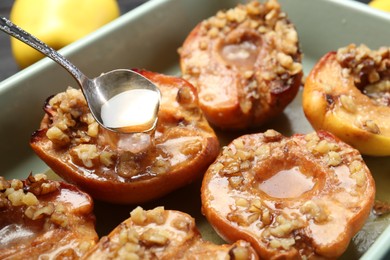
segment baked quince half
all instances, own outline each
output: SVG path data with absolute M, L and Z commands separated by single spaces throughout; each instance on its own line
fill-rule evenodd
M 369 215 L 373 205 L 375 196 L 375 183 L 369 170 L 358 151 L 328 132 L 320 131 L 307 134 L 296 134 L 288 138 L 273 130 L 267 130 L 266 132 L 241 136 L 223 148 L 221 153 L 205 174 L 201 189 L 202 211 L 211 225 L 226 241 L 247 240 L 255 248 L 261 259 L 337 259 L 346 250 L 351 239 L 362 227 Z
M 42 174 L 30 175 L 24 180 L 13 179 L 8 181 L 0 175 L 0 259 L 78 259 L 97 243 L 98 236 L 95 230 L 95 217 L 93 213 L 93 202 L 90 196 L 73 185 L 64 182 L 48 180 L 46 175 Z
M 285 108 L 295 97 L 301 85 L 302 72 L 301 55 L 298 36 L 294 26 L 287 17 L 286 13 L 281 10 L 281 5 L 275 0 L 270 0 L 263 3 L 259 1 L 252 1 L 245 5 L 240 4 L 233 8 L 226 10 L 222 10 L 213 16 L 199 23 L 190 33 L 179 50 L 181 70 L 184 78 L 188 80 L 198 88 L 200 106 L 209 122 L 213 125 L 223 129 L 243 129 L 256 127 L 269 121 L 281 113 Z
M 108 235 L 101 238 L 98 244 L 85 255 L 82 259 L 195 259 L 203 260 L 224 259 L 249 260 L 259 259 L 249 242 L 240 240 L 230 244 L 219 245 L 203 240 L 195 224 L 195 220 L 187 214 L 179 211 L 171 210 L 165 210 L 164 207 L 159 207 L 149 210 L 145 210 L 140 207 L 136 207 L 131 213 L 129 218 L 120 224 Z
M 146 71 L 138 71 L 158 86 L 162 95 L 155 132 L 148 133 L 120 134 L 101 128 L 94 119 L 80 90 L 71 88 L 48 99 L 44 109 L 46 113 L 41 123 L 40 129 L 33 134 L 30 142 L 31 146 L 38 156 L 44 161 L 62 178 L 88 192 L 93 198 L 114 203 L 139 203 L 158 198 L 195 180 L 202 177 L 204 172 L 216 157 L 219 151 L 219 144 L 218 139 L 199 108 L 196 89 L 186 81 L 179 78 Z
M 384 46 L 378 50 L 372 50 L 364 45 L 357 46 L 352 44 L 346 47 L 341 48 L 336 52 L 330 52 L 323 56 L 314 67 L 306 80 L 303 93 L 303 110 L 308 120 L 315 129 L 323 129 L 333 133 L 341 139 L 358 149 L 362 154 L 376 156 L 390 156 L 390 48 Z

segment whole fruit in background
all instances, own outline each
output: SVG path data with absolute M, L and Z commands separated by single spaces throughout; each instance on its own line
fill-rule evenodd
M 388 12 L 390 12 L 390 0 L 374 0 L 370 2 L 369 1 L 369 6 L 370 6 L 377 9 Z
M 114 0 L 20 0 L 16 0 L 11 10 L 10 20 L 22 28 L 43 41 L 53 48 L 57 50 L 73 42 L 94 31 L 103 25 L 117 18 L 120 14 L 118 3 Z M 11 38 L 12 53 L 18 65 L 22 68 L 24 68 L 43 58 L 42 54 L 18 40 Z

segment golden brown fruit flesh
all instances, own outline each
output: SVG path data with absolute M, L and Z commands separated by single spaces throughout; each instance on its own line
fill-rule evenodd
M 0 259 L 78 259 L 98 241 L 98 237 L 95 231 L 95 218 L 93 214 L 93 202 L 89 195 L 72 185 L 62 182 L 48 180 L 44 174 L 38 174 L 34 176 L 30 175 L 26 180 L 6 180 L 0 175 Z
M 367 218 L 374 202 L 375 184 L 370 172 L 358 151 L 327 132 L 321 131 L 305 135 L 296 134 L 291 137 L 285 137 L 272 129 L 262 133 L 243 136 L 232 141 L 221 153 L 205 174 L 201 189 L 202 211 L 215 230 L 227 241 L 242 239 L 251 243 L 261 258 L 265 259 L 338 258 L 346 249 L 351 239 L 363 225 Z
M 232 244 L 217 245 L 207 241 L 203 240 L 197 228 L 196 228 L 194 219 L 186 213 L 172 210 L 166 210 L 162 207 L 157 207 L 151 210 L 144 210 L 139 206 L 131 212 L 130 218 L 126 220 L 116 227 L 108 236 L 102 237 L 99 243 L 87 253 L 83 259 L 190 259 L 209 260 L 220 259 L 251 260 L 258 259 L 257 255 L 248 242 L 242 241 L 238 241 Z
M 183 79 L 145 71 L 139 72 L 155 83 L 159 88 L 162 94 L 157 127 L 154 134 L 125 134 L 121 135 L 101 128 L 93 118 L 82 95 L 80 90 L 70 89 L 49 99 L 45 107 L 46 114 L 42 121 L 40 130 L 34 133 L 30 141 L 31 146 L 38 156 L 50 166 L 59 176 L 68 181 L 75 184 L 90 194 L 94 198 L 115 203 L 139 203 L 158 198 L 203 176 L 204 172 L 216 157 L 219 151 L 219 142 L 214 132 L 207 122 L 198 106 L 196 89 Z
M 306 79 L 303 94 L 303 109 L 308 120 L 315 129 L 324 129 L 334 134 L 357 149 L 363 154 L 377 156 L 390 156 L 390 49 L 385 47 L 375 51 L 368 49 L 365 45 L 358 46 L 350 45 L 344 48 L 340 48 L 337 52 L 330 52 L 320 59 Z
M 259 126 L 270 120 L 282 112 L 287 105 L 294 99 L 301 84 L 302 73 L 301 54 L 299 49 L 298 36 L 293 24 L 286 18 L 286 14 L 282 12 L 277 1 L 271 0 L 264 3 L 253 1 L 245 5 L 241 4 L 234 8 L 224 11 L 220 11 L 214 16 L 198 24 L 188 36 L 179 51 L 181 70 L 184 78 L 188 80 L 198 88 L 200 106 L 210 123 L 223 129 L 242 129 Z

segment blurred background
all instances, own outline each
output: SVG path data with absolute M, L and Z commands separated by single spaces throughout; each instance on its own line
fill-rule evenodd
M 10 40 L 8 35 L 0 31 L 0 82 L 18 72 L 20 69 L 16 63 L 11 51 Z M 117 0 L 120 8 L 120 13 L 123 14 L 144 3 L 149 0 Z M 3 17 L 9 18 L 11 8 L 15 0 L 0 0 L 0 16 L 5 16 Z M 367 3 L 371 0 L 354 0 L 361 2 L 368 4 Z M 390 0 L 383 0 L 386 1 L 390 1 Z

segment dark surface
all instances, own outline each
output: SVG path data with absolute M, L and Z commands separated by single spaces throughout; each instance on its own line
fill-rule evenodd
M 5 79 L 11 76 L 19 71 L 19 69 L 12 55 L 9 36 L 1 31 L 0 32 L 0 82 Z M 119 6 L 120 6 L 121 14 L 123 14 L 140 5 L 148 0 L 118 0 Z M 9 18 L 10 11 L 13 4 L 15 0 L 0 0 L 0 16 L 4 17 Z

